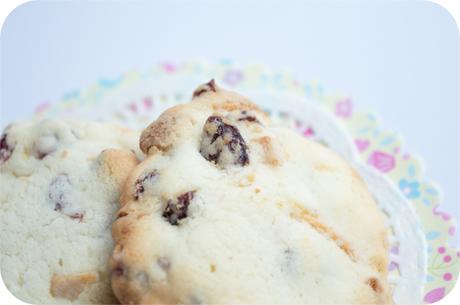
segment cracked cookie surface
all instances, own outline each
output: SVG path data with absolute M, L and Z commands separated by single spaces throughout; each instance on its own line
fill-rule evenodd
M 195 89 L 192 102 L 170 108 L 142 132 L 140 146 L 147 157 L 131 174 L 123 191 L 118 219 L 113 224 L 113 234 L 116 245 L 111 261 L 113 289 L 120 301 L 127 304 L 345 304 L 392 304 L 387 278 L 387 234 L 381 214 L 362 180 L 343 159 L 325 147 L 305 139 L 290 130 L 273 125 L 265 113 L 247 99 L 235 93 L 223 90 L 212 81 Z
M 11 124 L 5 130 L 0 142 L 0 205 L 2 209 L 0 220 L 2 230 L 0 236 L 1 272 L 7 288 L 17 297 L 26 302 L 36 304 L 112 304 L 117 302 L 111 290 L 108 262 L 113 246 L 110 229 L 119 207 L 119 194 L 128 174 L 138 163 L 138 158 L 131 150 L 136 149 L 139 134 L 114 125 L 70 120 L 36 120 Z

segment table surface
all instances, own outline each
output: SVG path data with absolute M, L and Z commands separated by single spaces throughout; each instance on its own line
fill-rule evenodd
M 102 76 L 113 76 L 132 69 L 145 69 L 162 60 L 185 61 L 193 59 L 204 59 L 211 61 L 228 58 L 243 64 L 260 63 L 275 69 L 287 69 L 303 80 L 318 80 L 326 85 L 326 91 L 350 95 L 358 109 L 376 111 L 385 129 L 398 131 L 405 137 L 405 150 L 419 154 L 426 162 L 426 173 L 428 178 L 437 182 L 444 191 L 443 209 L 453 214 L 458 221 L 460 197 L 460 42 L 457 26 L 449 13 L 436 4 L 421 1 L 373 2 L 314 2 L 284 1 L 280 3 L 265 1 L 263 7 L 252 1 L 225 1 L 218 4 L 210 1 L 112 2 L 80 3 L 30 2 L 17 8 L 7 19 L 2 29 L 0 51 L 0 127 L 4 127 L 8 122 L 28 116 L 39 102 L 58 99 L 64 91 L 86 87 Z M 460 244 L 458 236 L 455 243 Z

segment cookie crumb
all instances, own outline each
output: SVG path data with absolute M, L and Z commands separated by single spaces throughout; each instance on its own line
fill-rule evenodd
M 63 275 L 53 274 L 51 281 L 50 292 L 53 297 L 59 298 L 63 298 L 72 301 L 76 300 L 79 296 L 89 284 L 96 282 L 98 279 L 98 274 L 95 272 L 91 272 L 89 273 L 85 273 L 73 275 Z
M 373 291 L 377 293 L 381 293 L 382 291 L 382 287 L 381 287 L 379 282 L 378 279 L 374 278 L 370 278 L 366 283 L 371 287 Z
M 264 163 L 274 167 L 279 166 L 282 164 L 281 160 L 275 150 L 272 139 L 267 136 L 263 136 L 265 137 L 262 137 L 257 140 L 258 142 L 262 147 L 264 154 Z
M 213 264 L 211 264 L 210 267 L 210 272 L 213 273 L 216 271 L 216 266 Z

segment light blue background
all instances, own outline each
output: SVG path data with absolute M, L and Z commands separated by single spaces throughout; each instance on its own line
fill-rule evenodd
M 432 3 L 417 1 L 372 1 L 348 3 L 340 2 L 260 1 L 228 1 L 218 4 L 214 1 L 193 1 L 116 2 L 100 1 L 96 2 L 32 2 L 19 7 L 9 16 L 2 30 L 1 41 L 0 95 L 1 105 L 0 127 L 12 120 L 29 115 L 34 105 L 44 100 L 57 100 L 64 91 L 88 86 L 101 76 L 113 76 L 134 68 L 144 69 L 163 59 L 177 60 L 200 59 L 214 60 L 230 58 L 242 63 L 258 62 L 278 69 L 287 68 L 304 80 L 316 79 L 324 83 L 328 92 L 337 92 L 351 95 L 358 109 L 374 110 L 379 114 L 385 128 L 401 132 L 406 138 L 406 150 L 419 153 L 427 162 L 427 176 L 439 182 L 445 191 L 444 209 L 458 215 L 460 200 L 460 85 L 459 34 L 454 21 L 444 9 Z

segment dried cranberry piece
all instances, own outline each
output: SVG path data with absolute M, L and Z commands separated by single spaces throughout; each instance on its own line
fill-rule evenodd
M 241 115 L 238 119 L 238 121 L 246 121 L 260 123 L 256 116 L 250 114 L 245 110 L 244 109 L 241 113 Z
M 203 94 L 204 93 L 212 91 L 213 92 L 217 92 L 217 89 L 216 84 L 214 79 L 211 79 L 209 82 L 199 86 L 193 93 L 193 98 L 197 97 Z
M 148 182 L 153 182 L 154 180 L 159 174 L 157 170 L 155 170 L 153 171 L 148 173 L 135 181 L 135 189 L 134 196 L 135 200 L 138 200 L 141 194 L 144 193 L 145 189 L 145 184 Z
M 84 212 L 73 206 L 71 199 L 72 187 L 69 177 L 65 174 L 61 174 L 56 177 L 51 183 L 49 187 L 48 197 L 50 201 L 53 206 L 54 211 L 60 212 L 68 216 L 72 219 L 78 220 L 81 222 L 84 217 Z
M 4 163 L 5 162 L 9 159 L 12 154 L 14 148 L 10 147 L 7 142 L 7 135 L 6 133 L 2 135 L 0 142 L 0 163 Z
M 171 266 L 171 262 L 168 258 L 162 257 L 161 257 L 157 259 L 157 261 L 158 265 L 165 271 L 169 270 Z
M 237 127 L 231 125 L 224 122 L 222 118 L 218 116 L 210 116 L 207 120 L 203 128 L 203 133 L 201 141 L 200 150 L 201 155 L 207 160 L 215 163 L 223 167 L 230 164 L 235 164 L 243 166 L 249 164 L 248 148 Z
M 122 264 L 123 263 L 118 263 L 112 271 L 112 275 L 117 276 L 123 276 L 125 272 L 124 268 Z
M 54 211 L 62 211 L 63 208 L 68 205 L 65 190 L 70 187 L 70 181 L 67 175 L 62 174 L 62 175 L 57 176 L 51 183 L 49 188 L 49 192 L 48 196 L 54 205 Z
M 128 213 L 124 211 L 120 211 L 117 216 L 117 219 L 125 217 L 129 215 Z
M 168 220 L 171 225 L 178 225 L 178 221 L 182 219 L 187 217 L 188 207 L 193 199 L 195 191 L 189 191 L 177 197 L 176 200 L 168 200 L 165 210 L 163 212 L 162 216 Z
M 79 220 L 80 223 L 82 221 L 84 217 L 84 213 L 76 212 L 74 213 L 68 214 L 68 215 L 71 219 L 78 220 Z

